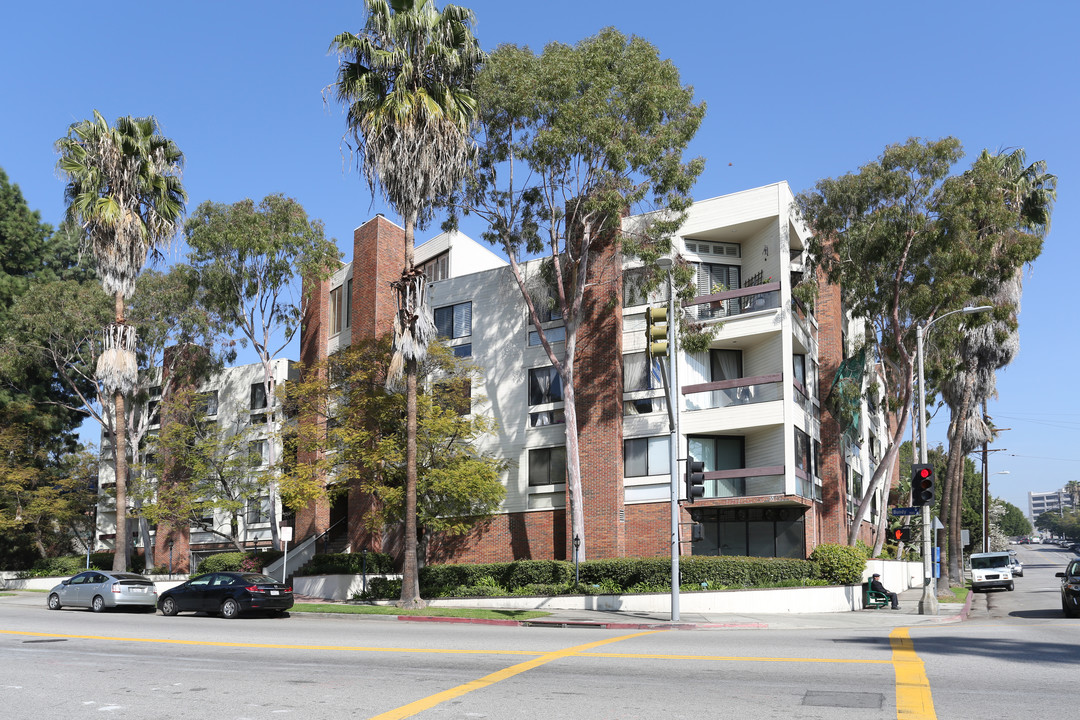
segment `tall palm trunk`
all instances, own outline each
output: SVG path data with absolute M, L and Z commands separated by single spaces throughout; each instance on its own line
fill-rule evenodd
M 118 388 L 113 394 L 114 410 L 114 433 L 113 437 L 114 453 L 114 467 L 116 486 L 116 513 L 113 568 L 113 572 L 126 572 L 128 565 L 128 548 L 129 544 L 126 513 L 127 501 L 127 476 L 128 472 L 127 451 L 127 433 L 124 394 Z M 115 322 L 119 325 L 124 325 L 124 296 L 118 291 L 115 296 Z
M 417 539 L 417 438 L 418 429 L 417 408 L 417 388 L 418 362 L 413 358 L 406 358 L 405 363 L 406 389 L 406 468 L 405 491 L 404 547 L 402 590 L 398 606 L 410 609 L 426 606 L 420 595 L 418 574 Z M 405 265 L 402 280 L 407 291 L 414 272 L 414 239 L 416 214 L 411 212 L 405 216 Z M 417 315 L 423 310 L 419 307 L 411 307 L 406 295 L 398 311 L 410 315 Z M 410 324 L 403 318 L 402 326 L 407 333 Z

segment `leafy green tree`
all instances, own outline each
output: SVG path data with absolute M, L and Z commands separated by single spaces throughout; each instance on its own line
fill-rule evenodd
M 700 158 L 684 164 L 681 155 L 699 127 L 706 106 L 693 102 L 693 89 L 682 85 L 677 68 L 646 41 L 609 28 L 573 46 L 550 43 L 539 57 L 527 48 L 505 45 L 493 52 L 477 83 L 480 106 L 480 152 L 458 201 L 462 210 L 482 217 L 490 228 L 483 237 L 506 253 L 540 341 L 562 381 L 565 415 L 567 482 L 572 534 L 583 539 L 577 556 L 585 559 L 588 533 L 584 521 L 576 407 L 575 366 L 579 328 L 583 320 L 586 278 L 597 272 L 598 253 L 614 242 L 624 255 L 642 259 L 650 269 L 658 257 L 671 253 L 671 237 L 684 220 L 692 186 L 704 166 Z M 564 351 L 557 355 L 542 323 L 552 309 L 561 314 L 565 328 Z M 655 210 L 633 227 L 624 227 L 621 220 L 629 210 Z M 538 255 L 545 257 L 537 276 L 530 276 L 523 260 Z M 690 267 L 680 267 L 680 281 L 689 288 Z
M 911 415 L 917 327 L 943 313 L 964 306 L 986 264 L 970 247 L 950 236 L 941 221 L 940 188 L 962 153 L 960 143 L 953 137 L 931 142 L 913 138 L 903 144 L 888 146 L 879 158 L 851 174 L 819 181 L 814 189 L 797 195 L 796 205 L 813 234 L 810 245 L 824 280 L 837 285 L 845 308 L 856 318 L 866 322 L 869 356 L 882 361 L 888 410 L 897 417 L 879 465 L 865 489 L 849 530 L 848 543 L 854 543 L 875 494 L 886 480 Z
M 1009 537 L 1013 537 L 1026 536 L 1030 535 L 1033 529 L 1031 523 L 1021 510 L 1014 505 L 1003 500 L 998 499 L 994 502 L 1000 503 L 1003 508 L 1003 513 L 999 523 L 999 527 L 1003 535 Z
M 365 0 L 366 22 L 361 34 L 341 33 L 332 40 L 331 49 L 341 58 L 333 93 L 347 109 L 347 125 L 360 166 L 373 194 L 377 188 L 404 220 L 405 257 L 402 278 L 395 283 L 399 310 L 395 319 L 396 353 L 387 378 L 394 383 L 404 372 L 407 412 L 405 511 L 405 558 L 400 606 L 409 608 L 422 607 L 417 569 L 416 514 L 417 372 L 436 330 L 425 297 L 426 281 L 414 263 L 414 230 L 430 220 L 435 202 L 451 193 L 464 174 L 474 149 L 469 129 L 476 116 L 476 104 L 470 90 L 485 56 L 471 31 L 475 18 L 471 10 L 448 3 L 440 12 L 432 0 Z
M 232 421 L 226 418 L 208 419 L 196 391 L 189 388 L 177 388 L 162 400 L 160 432 L 151 438 L 143 481 L 135 484 L 135 492 L 141 503 L 141 513 L 149 523 L 198 528 L 230 542 L 238 551 L 243 552 L 241 519 L 246 512 L 261 514 L 262 509 L 253 506 L 271 495 L 271 475 L 264 467 L 263 441 L 251 439 L 246 423 Z M 217 525 L 214 518 L 222 514 L 229 519 L 227 530 Z
M 332 477 L 342 486 L 351 486 L 378 499 L 363 520 L 374 532 L 403 519 L 406 509 L 407 437 L 404 400 L 400 393 L 387 392 L 381 381 L 392 353 L 387 343 L 355 344 L 331 356 L 322 367 L 307 369 L 300 381 L 288 384 L 288 402 L 304 420 L 288 427 L 286 443 L 294 450 L 283 465 L 282 493 L 294 506 L 308 502 L 324 477 Z M 422 545 L 433 539 L 461 538 L 485 521 L 504 499 L 505 488 L 499 478 L 506 467 L 503 462 L 478 450 L 478 441 L 495 431 L 494 422 L 486 416 L 470 413 L 472 382 L 477 370 L 440 343 L 433 343 L 419 370 L 417 476 L 417 525 Z
M 264 368 L 264 395 L 267 399 L 267 419 L 271 424 L 281 421 L 272 369 L 273 361 L 292 341 L 299 327 L 306 298 L 290 301 L 298 276 L 319 279 L 327 277 L 330 267 L 340 259 L 340 253 L 334 241 L 325 239 L 322 221 L 309 219 L 301 204 L 290 198 L 275 193 L 266 197 L 257 205 L 250 199 L 229 205 L 207 202 L 198 207 L 186 224 L 185 235 L 191 250 L 188 257 L 193 282 L 198 286 L 202 307 L 230 331 L 239 332 L 241 345 L 251 344 Z M 271 487 L 271 527 L 273 548 L 280 548 L 280 529 L 276 511 L 277 491 Z M 271 445 L 270 466 L 276 465 L 275 447 Z
M 105 291 L 115 296 L 115 321 L 104 329 L 105 349 L 99 357 L 95 373 L 113 399 L 116 491 L 116 545 L 113 564 L 114 571 L 127 570 L 130 539 L 126 520 L 128 459 L 125 397 L 134 391 L 138 382 L 135 328 L 125 322 L 124 300 L 134 292 L 136 279 L 149 255 L 172 240 L 178 230 L 187 197 L 180 180 L 184 157 L 174 142 L 162 135 L 155 117 L 119 117 L 112 127 L 95 109 L 93 118 L 70 125 L 67 135 L 56 142 L 59 171 L 69 180 L 65 190 L 68 219 L 79 227 Z

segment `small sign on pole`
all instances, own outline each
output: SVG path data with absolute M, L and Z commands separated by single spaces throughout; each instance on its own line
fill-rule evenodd
M 890 514 L 893 516 L 914 516 L 918 514 L 921 508 L 916 507 L 895 507 L 890 509 Z
M 280 538 L 284 544 L 284 554 L 282 570 L 283 575 L 282 580 L 283 584 L 287 579 L 288 543 L 292 540 L 293 534 L 293 528 L 290 526 L 282 526 L 279 528 Z

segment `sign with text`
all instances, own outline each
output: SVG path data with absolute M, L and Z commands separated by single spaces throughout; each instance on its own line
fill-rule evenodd
M 894 516 L 911 516 L 918 515 L 921 510 L 919 507 L 895 507 L 890 509 L 890 514 Z

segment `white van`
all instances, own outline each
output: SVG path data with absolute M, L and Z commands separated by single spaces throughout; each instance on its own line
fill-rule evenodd
M 970 564 L 973 590 L 977 590 L 995 587 L 1003 587 L 1010 591 L 1014 590 L 1011 556 L 1009 552 L 992 552 L 988 553 L 975 553 L 970 556 Z

